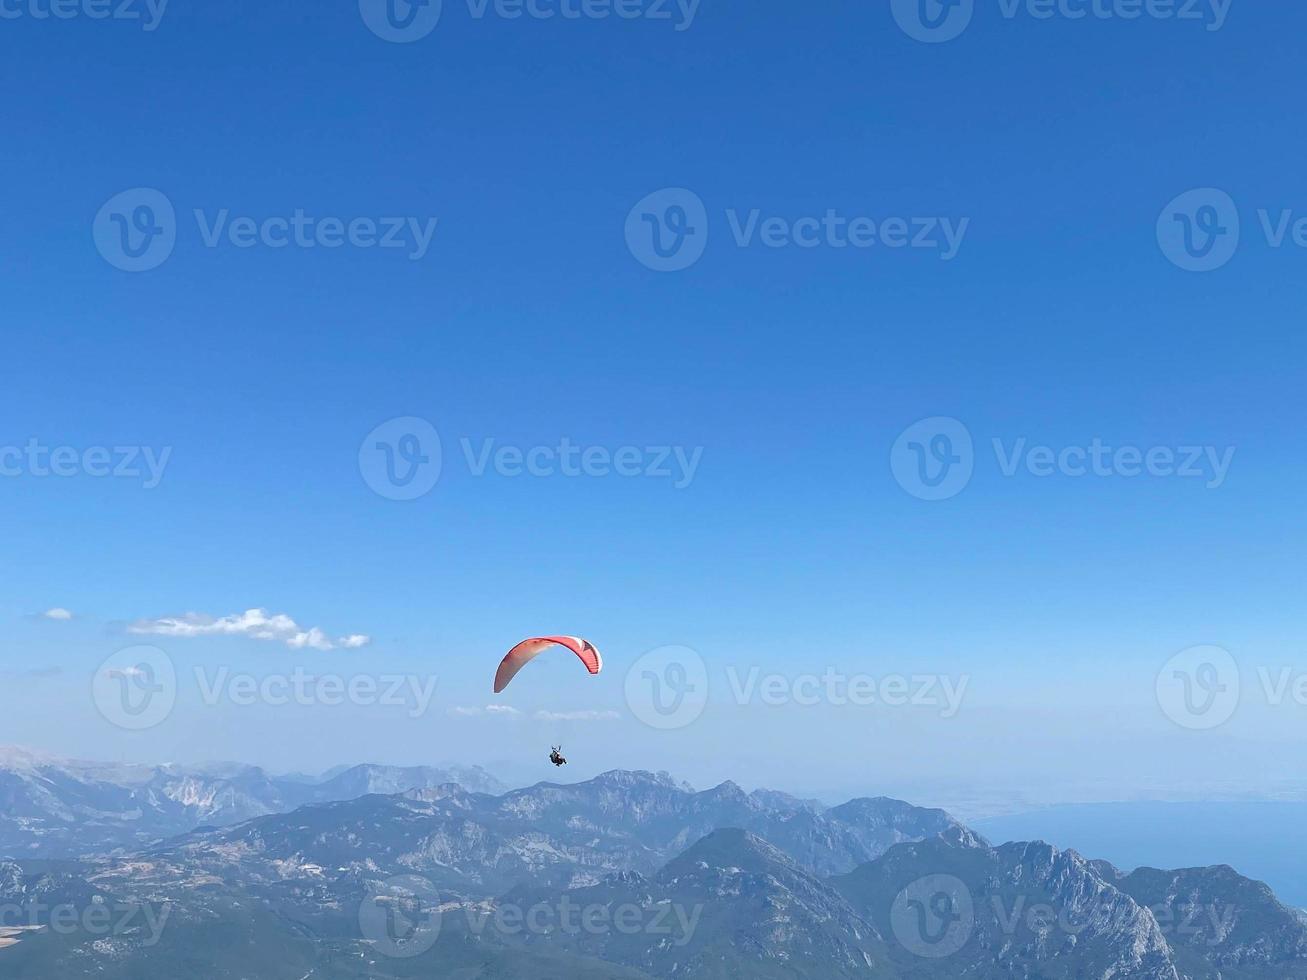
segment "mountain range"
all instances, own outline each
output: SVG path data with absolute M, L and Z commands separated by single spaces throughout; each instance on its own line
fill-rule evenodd
M 478 791 L 501 792 L 504 787 L 480 767 L 429 768 L 364 765 L 336 769 L 320 777 L 271 775 L 259 767 L 229 762 L 195 766 L 114 764 L 71 760 L 11 747 L 0 747 L 0 856 L 33 856 L 45 858 L 78 858 L 133 849 L 204 826 L 223 826 L 270 814 L 288 812 L 309 803 L 351 799 L 370 793 L 396 793 L 455 782 Z
M 426 977 L 636 980 L 747 977 L 763 980 L 931 980 L 946 977 L 1065 980 L 1307 980 L 1307 920 L 1276 900 L 1270 889 L 1227 868 L 1125 871 L 1040 842 L 992 845 L 945 813 L 881 797 L 829 807 L 773 791 L 746 792 L 731 782 L 700 792 L 663 774 L 617 771 L 580 783 L 488 792 L 451 782 L 300 805 L 221 827 L 202 826 L 127 851 L 69 862 L 53 855 L 0 862 L 0 908 L 37 911 L 27 920 L 1 921 L 0 968 L 6 976 L 151 980 L 182 975 L 269 980 Z M 70 908 L 64 928 L 53 921 L 58 908 Z

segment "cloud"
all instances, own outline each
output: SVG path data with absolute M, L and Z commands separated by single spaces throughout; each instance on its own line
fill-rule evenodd
M 68 621 L 73 619 L 74 615 L 70 610 L 60 607 L 53 607 L 40 614 L 43 618 L 56 621 Z
M 308 630 L 295 633 L 286 639 L 286 643 L 292 648 L 301 649 L 308 647 L 319 650 L 328 650 L 333 648 L 332 642 L 319 627 L 313 627 Z
M 495 715 L 507 717 L 519 716 L 523 713 L 518 709 L 507 705 L 493 704 L 483 708 L 474 706 L 469 707 L 457 706 L 450 709 L 450 714 L 461 717 L 478 717 L 484 715 Z
M 319 627 L 304 628 L 286 614 L 270 615 L 266 609 L 258 608 L 220 618 L 191 612 L 175 617 L 165 617 L 149 620 L 140 620 L 128 626 L 128 632 L 135 634 L 181 637 L 194 637 L 214 635 L 241 636 L 262 640 L 279 641 L 294 649 L 332 650 L 338 646 L 349 649 L 357 649 L 370 643 L 371 638 L 364 634 L 352 633 L 341 637 L 334 641 Z
M 147 671 L 138 666 L 131 666 L 123 668 L 107 668 L 104 676 L 112 678 L 144 678 L 150 675 Z
M 571 721 L 604 721 L 619 720 L 621 716 L 616 710 L 601 711 L 589 710 L 566 712 L 554 712 L 542 710 L 535 712 L 534 720 L 548 722 Z

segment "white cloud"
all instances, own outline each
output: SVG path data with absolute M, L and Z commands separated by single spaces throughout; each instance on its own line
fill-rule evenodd
M 41 614 L 43 618 L 58 621 L 67 621 L 73 619 L 74 615 L 70 610 L 60 607 L 54 607 L 47 610 Z
M 519 716 L 523 713 L 518 709 L 510 706 L 498 704 L 491 704 L 483 708 L 474 706 L 469 707 L 457 706 L 450 709 L 450 714 L 461 717 L 478 717 L 484 715 L 494 715 L 510 717 Z
M 302 628 L 295 620 L 284 614 L 270 615 L 266 609 L 259 608 L 223 617 L 216 617 L 191 612 L 180 616 L 137 621 L 128 627 L 129 632 L 136 634 L 182 637 L 194 637 L 212 635 L 242 636 L 262 640 L 280 641 L 295 649 L 332 650 L 338 645 L 350 649 L 356 649 L 368 644 L 371 638 L 364 634 L 347 634 L 334 641 L 319 627 Z
M 617 711 L 590 711 L 555 712 L 540 710 L 534 716 L 535 720 L 548 722 L 571 721 L 604 721 L 619 720 L 621 716 Z
M 300 649 L 307 647 L 320 650 L 329 650 L 334 645 L 319 627 L 313 627 L 306 631 L 297 632 L 285 640 L 291 648 Z

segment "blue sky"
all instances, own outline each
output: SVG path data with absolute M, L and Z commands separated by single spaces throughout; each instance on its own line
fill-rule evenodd
M 692 20 L 482 17 L 449 0 L 434 31 L 413 43 L 388 43 L 369 30 L 356 4 L 169 3 L 154 31 L 130 20 L 46 19 L 26 0 L 0 26 L 7 91 L 0 253 L 6 371 L 0 445 L 172 447 L 160 481 L 19 473 L 0 478 L 6 528 L 0 570 L 0 739 L 86 756 L 245 758 L 291 769 L 362 757 L 409 762 L 462 756 L 507 766 L 559 737 L 604 736 L 577 773 L 618 765 L 767 782 L 780 759 L 806 789 L 950 788 L 1003 771 L 1015 794 L 1076 757 L 1111 797 L 1173 772 L 1175 755 L 1137 750 L 1177 738 L 1208 763 L 1191 783 L 1273 785 L 1269 746 L 1299 740 L 1304 706 L 1267 710 L 1248 689 L 1238 716 L 1216 732 L 1184 733 L 1158 711 L 1153 680 L 1172 654 L 1199 643 L 1228 647 L 1244 672 L 1307 668 L 1300 623 L 1304 248 L 1268 244 L 1256 213 L 1307 215 L 1297 111 L 1304 10 L 1234 2 L 1222 22 L 1051 16 L 985 3 L 956 40 L 923 44 L 900 28 L 886 3 L 803 6 L 703 0 Z M 957 717 L 718 704 L 682 732 L 653 732 L 630 717 L 622 677 L 644 652 L 674 643 L 698 650 L 714 678 L 730 664 L 793 676 L 810 670 L 970 677 L 970 699 Z M 127 733 L 106 722 L 86 692 L 103 659 L 143 639 L 161 646 L 181 669 L 439 675 L 437 701 L 420 719 L 381 710 L 198 707 L 188 689 L 157 729 Z M 1202 478 L 1003 474 L 991 440 L 1004 445 L 1234 448 L 1219 487 Z M 205 228 L 219 220 L 289 218 L 299 211 L 314 218 L 438 220 L 424 256 L 400 249 L 205 246 Z M 737 245 L 730 222 L 758 217 L 966 221 L 955 256 L 924 248 Z M 557 447 L 561 440 L 610 453 L 631 446 L 646 469 L 664 446 L 701 454 L 692 478 L 475 474 L 461 447 Z M 400 417 L 426 418 L 440 434 L 443 468 L 432 492 L 407 503 L 374 493 L 360 472 L 359 447 L 373 428 Z M 583 632 L 606 652 L 608 670 L 589 686 L 559 663 L 539 664 L 513 718 L 450 714 L 484 705 L 497 656 L 524 634 Z M 908 425 L 936 416 L 960 420 L 975 443 L 974 476 L 951 500 L 922 501 L 894 480 L 890 450 Z M 1205 273 L 1179 269 L 1155 230 L 1167 203 L 1193 188 L 1220 188 L 1235 203 L 1243 237 L 1229 264 Z M 708 246 L 688 269 L 658 273 L 640 262 L 623 235 L 633 205 L 664 188 L 687 188 L 704 206 Z M 156 269 L 125 273 L 99 252 L 92 228 L 103 205 L 135 187 L 159 191 L 175 210 L 175 249 Z M 128 624 L 190 612 L 221 618 L 258 607 L 369 645 L 326 651 L 240 636 L 133 635 Z M 619 713 L 617 721 L 534 723 L 533 711 Z

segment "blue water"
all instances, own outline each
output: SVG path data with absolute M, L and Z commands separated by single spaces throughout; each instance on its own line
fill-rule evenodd
M 1307 908 L 1307 812 L 1307 803 L 1117 803 L 1061 806 L 1038 811 L 971 822 L 975 829 L 995 843 L 1041 839 L 1062 848 L 1073 848 L 1086 857 L 1107 859 L 1126 872 L 1140 866 L 1168 869 L 1227 864 L 1246 876 L 1268 883 L 1285 904 Z

